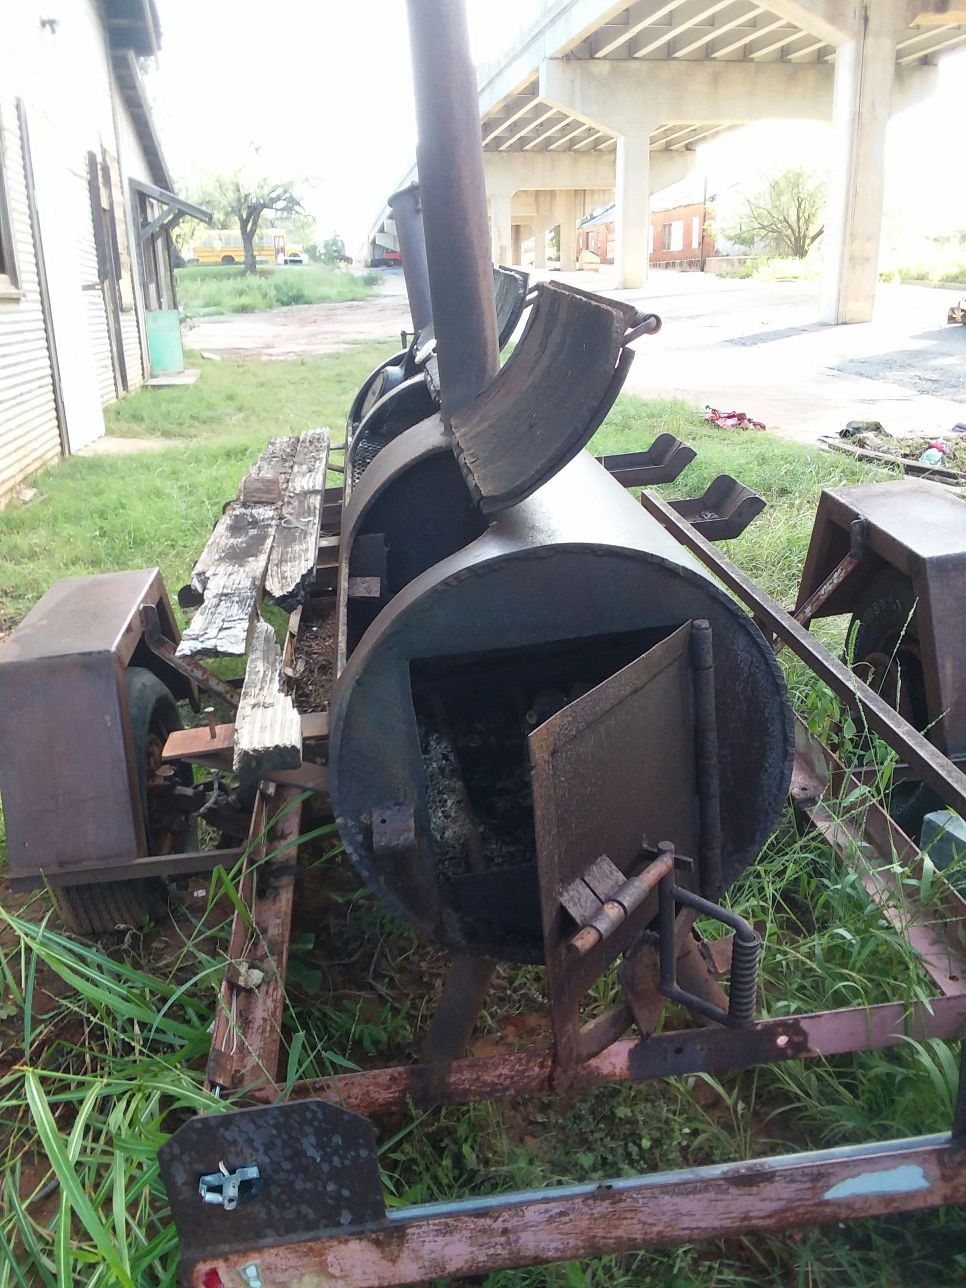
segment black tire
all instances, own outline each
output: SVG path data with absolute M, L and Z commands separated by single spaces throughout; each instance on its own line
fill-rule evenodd
M 121 927 L 139 927 L 147 921 L 154 922 L 164 915 L 168 906 L 167 886 L 161 878 L 141 878 L 128 881 L 114 881 L 82 886 L 61 887 L 55 891 L 55 900 L 67 928 L 76 933 L 87 935 L 107 933 Z M 149 854 L 158 853 L 170 847 L 175 834 L 152 832 L 149 814 L 147 784 L 149 764 L 171 732 L 182 727 L 178 706 L 168 688 L 151 672 L 143 668 L 129 667 L 125 676 L 139 791 Z M 193 824 L 175 843 L 177 849 L 192 849 L 197 845 Z M 176 773 L 184 785 L 191 785 L 191 767 L 178 766 Z
M 236 258 L 232 255 L 226 254 L 222 256 L 220 261 L 222 265 L 228 266 L 236 264 Z
M 920 656 L 915 594 L 908 580 L 894 569 L 886 569 L 875 578 L 859 601 L 849 628 L 849 655 L 855 672 L 919 730 L 925 732 L 931 723 Z M 917 838 L 926 814 L 943 806 L 941 800 L 932 789 L 915 780 L 906 780 L 892 786 L 889 804 L 890 813 L 898 826 L 912 838 Z

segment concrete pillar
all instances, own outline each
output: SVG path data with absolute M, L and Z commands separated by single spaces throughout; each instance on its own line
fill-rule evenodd
M 547 238 L 550 228 L 554 225 L 538 220 L 534 225 L 534 269 L 546 270 L 547 258 L 546 252 Z
M 511 257 L 507 262 L 509 265 L 518 266 L 522 263 L 522 250 L 523 226 L 519 224 L 512 225 L 511 248 Z
M 617 145 L 615 199 L 616 231 L 615 271 L 617 287 L 638 288 L 645 286 L 648 270 L 648 256 L 649 202 L 650 127 L 646 126 L 620 136 Z
M 511 248 L 511 207 L 512 197 L 508 195 L 495 195 L 490 198 L 491 249 L 494 264 L 498 266 L 510 264 Z
M 563 191 L 558 194 L 560 235 L 560 270 L 564 272 L 574 271 L 576 267 L 576 233 L 577 211 L 576 193 L 572 191 Z
M 832 168 L 824 240 L 824 260 L 820 320 L 831 324 L 869 321 L 872 317 L 878 272 L 884 181 L 885 136 L 892 102 L 897 41 L 908 20 L 907 0 L 880 0 L 853 6 L 851 38 L 837 47 L 834 71 Z

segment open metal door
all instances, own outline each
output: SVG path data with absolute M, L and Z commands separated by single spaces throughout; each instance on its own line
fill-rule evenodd
M 615 959 L 630 947 L 657 913 L 657 892 L 650 894 L 614 932 L 583 955 L 574 954 L 570 942 L 581 923 L 579 912 L 584 900 L 591 911 L 614 893 L 608 882 L 639 872 L 662 841 L 672 841 L 677 855 L 698 856 L 700 845 L 698 742 L 692 655 L 692 626 L 690 621 L 534 730 L 529 737 L 534 816 L 548 989 L 558 1062 L 565 1069 L 592 1055 L 590 1034 L 580 1026 L 580 1000 Z M 700 875 L 697 869 L 676 874 L 680 885 L 697 887 Z

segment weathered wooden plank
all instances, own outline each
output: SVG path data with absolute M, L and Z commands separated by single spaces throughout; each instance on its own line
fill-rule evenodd
M 244 539 L 249 524 L 232 520 L 240 514 L 244 518 L 254 506 L 255 512 L 251 517 L 257 521 L 262 518 L 273 524 L 276 517 L 280 498 L 291 474 L 298 445 L 297 436 L 271 438 L 239 486 L 236 500 L 228 508 L 216 525 L 192 571 L 191 585 L 204 595 L 210 575 L 226 563 L 237 563 L 251 552 Z M 265 479 L 277 480 L 279 488 L 272 487 L 272 500 L 255 499 L 245 502 L 246 489 L 255 485 L 249 481 Z M 270 513 L 263 516 L 259 513 L 259 507 L 266 507 Z
M 178 648 L 179 656 L 241 656 L 247 651 L 265 576 L 281 503 L 242 500 L 252 479 L 278 482 L 278 496 L 290 476 L 297 448 L 297 437 L 272 439 L 240 487 L 238 499 L 230 505 L 214 529 L 192 572 L 191 585 L 205 599 L 184 633 Z
M 235 722 L 234 770 L 250 780 L 261 778 L 266 771 L 296 769 L 301 766 L 302 734 L 301 719 L 290 697 L 281 690 L 282 654 L 273 630 L 265 621 L 258 620 L 255 626 L 242 694 Z
M 222 985 L 214 1025 L 207 1072 L 209 1087 L 217 1085 L 229 1090 L 270 1082 L 277 1076 L 294 885 L 292 865 L 296 859 L 301 813 L 298 788 L 283 787 L 271 797 L 261 790 L 256 801 L 243 870 L 237 889 L 255 924 L 256 934 L 236 911 L 228 946 L 229 967 Z M 248 979 L 255 987 L 239 987 L 231 980 Z M 262 876 L 270 875 L 272 879 L 255 881 L 256 865 Z
M 325 428 L 307 430 L 300 437 L 286 493 L 282 503 L 282 518 L 276 528 L 268 565 L 265 584 L 266 593 L 290 610 L 303 600 L 309 582 L 315 571 L 318 549 L 331 433 Z
M 205 757 L 233 751 L 235 723 L 220 723 L 215 725 L 213 735 L 207 726 L 203 726 L 174 730 L 167 736 L 162 753 L 162 761 L 167 762 L 184 758 Z M 300 718 L 303 742 L 323 740 L 328 737 L 329 721 L 328 711 L 303 713 Z
M 243 656 L 246 652 L 259 600 L 260 582 L 264 572 L 264 559 L 260 565 L 254 559 L 248 566 L 210 574 L 204 601 L 186 629 L 177 649 L 178 656 L 191 657 Z M 267 559 L 267 540 L 264 554 Z

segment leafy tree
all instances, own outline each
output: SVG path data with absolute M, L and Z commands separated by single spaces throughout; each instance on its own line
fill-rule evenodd
M 736 226 L 725 231 L 726 238 L 738 245 L 751 249 L 765 249 L 787 258 L 804 258 L 824 231 L 823 222 L 826 195 L 824 182 L 803 169 L 789 169 L 769 181 L 760 192 L 746 201 Z
M 307 251 L 310 244 L 314 243 L 317 237 L 316 222 L 315 217 L 305 211 L 285 219 L 282 225 L 291 241 L 300 245 Z
M 333 234 L 323 242 L 321 248 L 321 259 L 323 263 L 330 265 L 341 263 L 346 258 L 345 244 L 343 239 L 337 233 Z
M 273 182 L 255 172 L 237 171 L 231 174 L 213 177 L 203 184 L 194 197 L 197 203 L 212 210 L 217 224 L 223 227 L 237 222 L 244 250 L 244 267 L 246 272 L 254 274 L 256 270 L 254 242 L 262 216 L 268 213 L 274 222 L 303 215 L 304 211 L 293 182 Z

